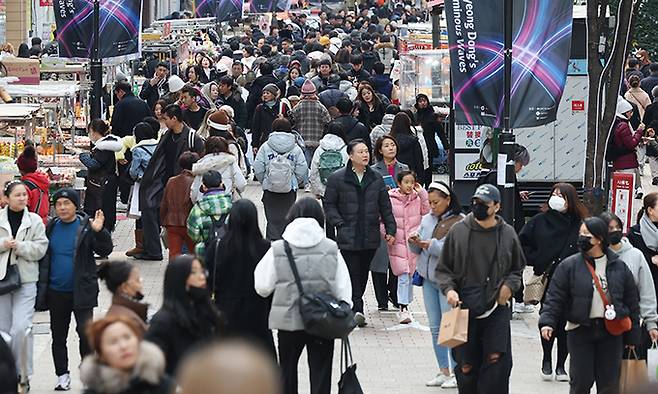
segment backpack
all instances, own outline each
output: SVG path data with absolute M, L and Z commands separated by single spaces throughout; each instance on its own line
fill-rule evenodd
M 615 161 L 620 157 L 633 152 L 633 150 L 630 150 L 623 146 L 618 145 L 615 138 L 616 134 L 616 130 L 618 125 L 618 122 L 613 129 L 611 134 L 608 139 L 605 154 L 605 160 L 609 162 Z
M 294 170 L 292 160 L 288 156 L 292 153 L 280 154 L 274 152 L 275 156 L 269 163 L 267 170 L 267 176 L 270 186 L 269 191 L 276 193 L 288 193 L 292 191 L 292 182 L 294 174 Z
M 211 225 L 209 233 L 207 238 L 204 243 L 205 243 L 207 249 L 216 242 L 222 239 L 226 233 L 225 224 L 229 213 L 225 213 L 220 216 L 218 220 L 212 215 L 208 215 L 211 220 Z
M 343 158 L 340 150 L 326 150 L 320 155 L 319 160 L 318 169 L 319 171 L 320 179 L 323 185 L 327 184 L 328 177 L 336 171 L 344 167 L 346 163 L 343 162 Z

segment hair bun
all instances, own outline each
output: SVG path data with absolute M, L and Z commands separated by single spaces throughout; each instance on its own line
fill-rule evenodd
M 29 159 L 36 158 L 36 151 L 33 145 L 25 145 L 23 152 L 24 153 L 22 153 L 24 157 Z

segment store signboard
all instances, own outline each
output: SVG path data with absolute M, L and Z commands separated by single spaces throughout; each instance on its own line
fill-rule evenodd
M 479 158 L 480 158 L 480 153 L 455 153 L 454 155 L 455 175 L 454 180 L 473 181 L 477 180 L 482 169 Z
M 612 207 L 611 211 L 623 221 L 625 226 L 624 233 L 627 234 L 632 223 L 632 210 L 634 187 L 634 174 L 615 172 L 612 176 Z
M 513 3 L 513 45 L 512 76 L 510 115 L 512 128 L 539 126 L 554 121 L 565 84 L 569 59 L 572 25 L 573 2 L 569 0 L 540 1 L 534 0 L 518 0 Z M 455 117 L 457 123 L 485 125 L 496 128 L 503 126 L 504 100 L 504 0 L 479 1 L 465 0 L 446 0 L 445 7 L 451 56 Z
M 476 149 L 480 150 L 484 141 L 486 138 L 486 132 L 489 128 L 484 126 L 470 125 L 455 125 L 455 149 Z
M 53 0 L 39 0 L 39 4 L 42 8 L 43 7 L 53 6 Z
M 141 22 L 142 0 L 100 0 L 100 56 L 105 59 L 133 55 L 139 56 L 141 49 Z M 54 0 L 54 8 L 60 57 L 82 59 L 91 57 L 93 41 L 93 14 L 94 2 L 87 0 Z

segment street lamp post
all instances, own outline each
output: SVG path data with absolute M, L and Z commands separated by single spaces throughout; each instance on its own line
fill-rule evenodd
M 91 100 L 90 107 L 91 118 L 96 119 L 101 118 L 102 79 L 103 79 L 102 59 L 100 53 L 100 0 L 94 0 L 93 19 L 93 31 L 94 37 L 92 47 L 92 54 L 90 62 L 90 71 L 92 82 Z

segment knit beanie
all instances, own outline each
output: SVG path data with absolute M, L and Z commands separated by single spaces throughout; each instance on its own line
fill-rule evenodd
M 77 191 L 71 188 L 63 188 L 58 190 L 54 193 L 52 201 L 55 203 L 60 199 L 63 198 L 69 199 L 78 209 L 80 205 L 80 199 L 79 195 Z
M 280 90 L 275 84 L 271 83 L 269 84 L 268 84 L 263 88 L 263 92 L 267 91 L 268 92 L 272 93 L 275 97 L 279 95 L 280 91 Z
M 308 96 L 315 95 L 317 91 L 315 84 L 309 80 L 306 80 L 302 86 L 301 90 L 301 94 L 304 96 Z
M 207 125 L 211 128 L 217 130 L 224 131 L 228 131 L 230 128 L 229 123 L 229 119 L 227 115 L 224 111 L 218 110 L 210 115 L 207 121 Z
M 36 172 L 38 165 L 35 148 L 31 145 L 27 145 L 17 159 L 16 164 L 20 172 L 26 174 Z

